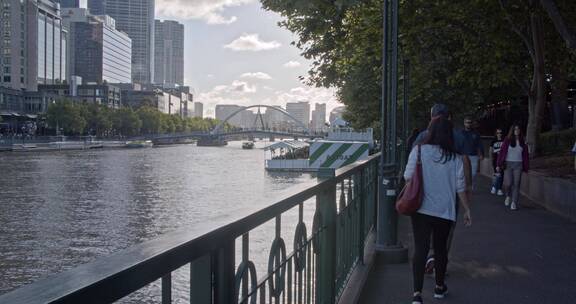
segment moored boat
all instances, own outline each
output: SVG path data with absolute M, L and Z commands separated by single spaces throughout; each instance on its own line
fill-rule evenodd
M 126 148 L 145 148 L 152 147 L 153 145 L 152 141 L 148 140 L 136 140 L 134 141 L 130 141 L 126 142 Z
M 243 142 L 242 144 L 242 148 L 245 149 L 253 149 L 255 144 L 254 143 L 253 141 L 246 141 L 248 142 Z

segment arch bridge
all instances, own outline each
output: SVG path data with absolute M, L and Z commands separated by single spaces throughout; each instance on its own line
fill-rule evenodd
M 258 108 L 258 111 L 255 123 L 257 123 L 259 118 L 263 128 L 265 129 L 265 127 L 260 110 L 260 108 L 265 108 L 268 110 L 273 110 L 278 112 L 286 116 L 296 123 L 300 127 L 302 128 L 304 134 L 310 134 L 310 131 L 306 125 L 285 110 L 274 106 L 267 105 L 263 105 L 259 104 L 260 105 L 254 105 L 242 107 L 229 115 L 221 122 L 211 131 L 211 135 L 217 135 L 221 134 L 224 126 L 228 121 L 238 114 L 246 110 L 253 108 Z

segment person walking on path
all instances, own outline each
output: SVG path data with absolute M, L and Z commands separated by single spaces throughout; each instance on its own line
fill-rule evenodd
M 499 127 L 496 131 L 494 140 L 490 143 L 490 150 L 492 158 L 493 173 L 493 177 L 491 189 L 491 194 L 496 194 L 500 196 L 504 195 L 502 190 L 503 178 L 503 173 L 498 166 L 497 161 L 498 163 L 498 156 L 500 152 L 503 141 L 503 131 Z
M 574 156 L 574 168 L 576 173 L 576 142 L 575 142 L 573 147 L 572 150 L 571 150 Z
M 430 108 L 431 123 L 434 119 L 438 119 L 440 118 L 445 119 L 451 122 L 452 118 L 447 106 L 441 103 L 436 103 Z M 472 181 L 472 177 L 470 160 L 467 155 L 463 155 L 465 178 L 466 176 L 467 195 L 471 195 Z M 434 242 L 432 241 L 430 252 L 426 260 L 425 269 L 425 274 L 433 274 L 435 267 L 435 260 L 433 252 Z M 464 136 L 459 136 L 460 131 L 452 127 L 452 138 L 454 141 L 453 147 L 459 147 L 463 145 L 461 142 Z M 429 130 L 425 129 L 419 134 L 413 142 L 412 147 L 413 148 L 417 145 L 422 144 L 427 137 Z M 450 250 L 456 225 L 452 225 L 452 229 L 450 231 L 447 243 L 447 250 Z M 456 149 L 455 153 L 461 154 L 461 152 Z M 456 211 L 458 211 L 458 206 L 456 203 Z
M 422 145 L 418 145 L 411 151 L 404 175 L 405 180 L 410 180 L 414 173 L 419 152 L 422 161 L 423 188 L 424 195 L 421 207 L 415 214 L 411 216 L 415 247 L 413 259 L 413 304 L 423 304 L 422 294 L 426 260 L 432 237 L 434 244 L 435 266 L 435 278 L 436 284 L 434 291 L 434 298 L 444 298 L 448 290 L 445 281 L 445 277 L 448 260 L 448 238 L 456 219 L 456 197 L 457 195 L 464 211 L 464 222 L 466 226 L 471 226 L 471 216 L 468 199 L 466 192 L 463 158 L 456 153 L 453 144 L 453 127 L 450 121 L 440 116 L 432 120 L 428 129 L 428 133 Z
M 497 169 L 500 170 L 505 167 L 505 180 L 507 181 L 506 190 L 506 198 L 504 203 L 507 208 L 509 205 L 511 210 L 517 210 L 519 202 L 519 193 L 520 189 L 522 172 L 528 172 L 529 168 L 529 150 L 525 140 L 520 126 L 515 124 L 511 128 L 507 136 L 502 145 L 497 164 Z
M 479 135 L 472 127 L 473 121 L 471 117 L 468 116 L 464 118 L 464 129 L 460 130 L 461 131 L 455 133 L 456 138 L 455 139 L 456 151 L 460 154 L 468 156 L 470 160 L 471 165 L 472 183 L 472 187 L 474 187 L 475 181 L 476 176 L 479 171 L 480 166 L 480 162 L 484 157 L 484 153 L 481 141 L 480 133 Z

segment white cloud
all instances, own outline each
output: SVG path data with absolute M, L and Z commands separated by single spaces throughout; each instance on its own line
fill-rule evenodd
M 227 7 L 234 7 L 257 2 L 257 0 L 156 0 L 156 15 L 162 18 L 196 19 L 204 20 L 207 24 L 230 24 L 236 21 L 237 17 L 233 16 L 227 17 L 221 14 Z
M 241 81 L 237 80 L 234 80 L 230 88 L 234 91 L 236 92 L 245 93 L 254 93 L 256 92 L 256 88 L 255 86 L 251 86 L 246 82 Z
M 235 51 L 259 51 L 275 49 L 280 47 L 281 45 L 279 42 L 275 41 L 266 42 L 261 40 L 260 39 L 258 34 L 243 34 L 243 35 L 230 43 L 224 46 L 224 48 L 231 49 Z
M 290 61 L 286 63 L 282 66 L 289 68 L 293 68 L 300 67 L 301 65 L 301 63 L 297 61 Z
M 195 100 L 203 103 L 208 114 L 213 112 L 214 109 L 217 104 L 230 104 L 247 105 L 252 104 L 252 96 L 257 90 L 256 86 L 250 84 L 244 81 L 234 80 L 231 84 L 214 86 L 209 92 L 202 92 L 195 97 Z M 250 99 L 246 95 L 251 95 Z
M 269 80 L 273 78 L 269 75 L 269 74 L 261 72 L 250 72 L 248 73 L 244 73 L 239 77 L 244 78 L 250 78 L 254 79 Z

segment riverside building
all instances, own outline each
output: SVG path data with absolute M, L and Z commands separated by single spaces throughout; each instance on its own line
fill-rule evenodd
M 310 106 L 309 102 L 290 102 L 286 104 L 286 111 L 290 114 L 296 119 L 301 122 L 308 128 L 309 128 L 310 122 Z
M 88 0 L 88 7 L 91 14 L 98 15 L 108 15 L 115 20 L 117 29 L 128 34 L 132 41 L 132 82 L 144 84 L 152 83 L 154 74 L 154 38 L 155 34 L 154 27 L 154 13 L 155 5 L 154 0 Z
M 96 16 L 92 15 L 84 8 L 62 8 L 63 23 L 70 29 L 69 55 L 70 54 L 69 74 L 82 77 L 84 83 L 130 83 L 132 79 L 132 42 L 127 34 L 116 29 L 115 20 L 107 15 Z
M 0 14 L 1 18 L 0 29 L 0 86 L 17 90 L 36 91 L 38 84 L 52 84 L 64 82 L 67 78 L 66 70 L 68 33 L 63 27 L 60 15 L 60 7 L 58 3 L 48 0 L 2 0 L 0 7 Z
M 312 117 L 311 124 L 310 128 L 315 132 L 324 132 L 326 129 L 325 122 L 326 124 L 326 104 L 322 103 L 320 104 L 315 104 L 315 110 L 312 111 Z
M 171 88 L 184 85 L 184 26 L 180 23 L 168 20 L 164 21 L 159 20 L 155 20 L 155 54 L 154 59 L 155 63 L 154 72 L 154 83 Z

